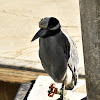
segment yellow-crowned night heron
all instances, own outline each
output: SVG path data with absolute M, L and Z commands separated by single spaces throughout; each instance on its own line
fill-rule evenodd
M 39 37 L 40 37 L 39 42 L 39 55 L 42 65 L 45 70 L 51 77 L 54 81 L 59 83 L 63 83 L 63 85 L 62 85 L 64 89 L 68 89 L 69 90 L 73 89 L 77 82 L 78 75 L 77 73 L 78 57 L 76 47 L 76 45 L 72 38 L 70 36 L 68 37 L 65 36 L 61 30 L 61 27 L 59 22 L 56 18 L 52 17 L 47 17 L 43 19 L 42 19 L 39 23 L 40 30 L 36 33 L 32 40 L 33 41 Z M 71 73 L 70 78 L 67 71 L 67 70 L 69 68 Z

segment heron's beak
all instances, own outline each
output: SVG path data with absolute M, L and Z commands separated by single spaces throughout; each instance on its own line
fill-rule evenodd
M 31 42 L 44 35 L 48 32 L 47 31 L 46 29 L 40 29 L 35 35 L 31 41 Z

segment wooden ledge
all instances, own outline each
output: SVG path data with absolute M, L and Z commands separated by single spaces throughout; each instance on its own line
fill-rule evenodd
M 0 79 L 1 81 L 10 82 L 16 82 L 21 83 L 28 82 L 34 80 L 40 75 L 47 75 L 43 68 L 42 67 L 40 63 L 41 62 L 37 62 L 24 60 L 17 59 L 4 57 L 0 57 Z
M 14 82 L 21 83 L 28 82 L 34 80 L 40 75 L 48 75 L 44 72 L 43 74 L 43 72 L 39 72 L 24 70 L 17 69 L 7 68 L 0 68 L 0 79 L 1 81 L 10 82 Z

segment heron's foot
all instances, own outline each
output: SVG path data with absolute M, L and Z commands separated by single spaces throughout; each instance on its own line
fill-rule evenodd
M 53 97 L 55 95 L 53 94 L 58 94 L 58 90 L 55 86 L 55 83 L 51 83 L 51 86 L 49 88 L 48 95 L 49 97 Z
M 68 100 L 70 99 L 66 98 L 67 90 L 65 90 L 65 86 L 64 88 L 62 84 L 62 87 L 59 91 L 58 88 L 55 87 L 55 83 L 51 83 L 50 87 L 49 88 L 48 95 L 49 97 L 53 97 L 55 93 L 56 94 L 59 94 L 60 96 L 60 98 L 56 100 Z

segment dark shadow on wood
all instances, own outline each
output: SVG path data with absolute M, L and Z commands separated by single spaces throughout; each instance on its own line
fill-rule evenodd
M 35 72 L 46 73 L 46 71 L 44 70 L 32 68 L 25 68 L 25 66 L 18 66 L 14 65 L 16 66 L 10 65 L 8 65 L 0 64 L 0 68 L 7 68 L 11 69 L 22 70 Z M 79 75 L 79 78 L 85 78 L 85 75 Z
M 31 68 L 26 68 L 23 66 L 15 66 L 17 65 L 14 66 L 10 65 L 6 65 L 0 64 L 0 68 L 7 68 L 11 69 L 22 70 L 31 71 L 35 72 L 46 73 L 44 70 Z

